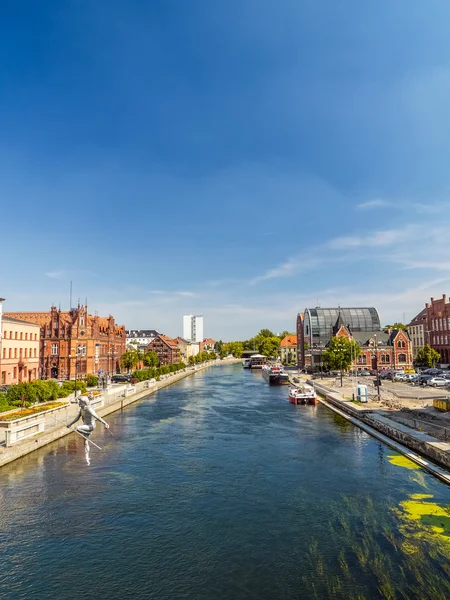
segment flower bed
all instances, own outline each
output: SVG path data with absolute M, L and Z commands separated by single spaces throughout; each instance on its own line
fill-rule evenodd
M 63 406 L 67 405 L 67 402 L 53 402 L 43 405 L 37 406 L 30 408 L 15 410 L 11 411 L 0 416 L 0 421 L 11 421 L 26 417 L 32 416 L 39 413 Z

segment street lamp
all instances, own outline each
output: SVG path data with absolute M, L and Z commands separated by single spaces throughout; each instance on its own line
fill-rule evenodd
M 378 367 L 378 353 L 377 336 L 378 335 L 374 334 L 375 346 L 375 355 L 372 355 L 372 358 L 375 359 L 376 380 L 377 394 L 377 398 L 379 402 L 380 400 L 380 383 Z

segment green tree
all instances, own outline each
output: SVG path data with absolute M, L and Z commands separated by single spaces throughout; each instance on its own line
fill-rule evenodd
M 343 384 L 342 379 L 343 371 L 349 369 L 355 359 L 359 357 L 361 353 L 361 348 L 357 343 L 342 336 L 331 338 L 326 350 L 323 352 L 322 359 L 325 366 L 333 370 L 339 370 L 341 379 L 341 388 Z
M 392 325 L 386 325 L 383 329 L 384 332 L 388 332 L 389 330 L 396 329 L 407 331 L 407 325 L 404 324 L 400 322 L 397 322 Z
M 278 356 L 279 352 L 280 344 L 280 339 L 275 336 L 264 338 L 263 342 L 259 346 L 259 352 L 264 355 L 268 357 L 274 357 Z
M 434 366 L 440 359 L 440 355 L 438 352 L 431 348 L 429 344 L 427 344 L 422 348 L 420 348 L 418 352 L 415 361 L 415 365 L 430 368 Z
M 297 334 L 288 331 L 286 330 L 285 330 L 278 335 L 278 336 L 281 340 L 285 338 L 287 336 L 294 336 Z
M 270 338 L 274 337 L 275 335 L 273 332 L 268 329 L 261 329 L 259 333 L 258 332 L 257 337 Z
M 132 369 L 138 365 L 140 358 L 139 353 L 137 349 L 129 349 L 122 355 L 121 360 L 122 367 L 128 370 L 128 373 Z
M 149 351 L 144 353 L 143 357 L 142 357 L 144 365 L 147 367 L 155 367 L 159 366 L 159 358 L 156 352 L 154 351 Z

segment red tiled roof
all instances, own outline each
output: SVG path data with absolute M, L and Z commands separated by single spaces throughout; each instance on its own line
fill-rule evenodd
M 297 336 L 295 335 L 287 335 L 280 343 L 280 347 L 296 347 L 297 345 Z

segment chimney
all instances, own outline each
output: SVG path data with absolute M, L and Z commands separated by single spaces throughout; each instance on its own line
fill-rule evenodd
M 434 299 L 432 296 L 431 298 L 431 303 L 435 302 L 434 301 Z
M 426 309 L 429 309 L 430 308 L 430 304 L 428 303 L 426 303 L 425 306 Z
M 443 301 L 443 303 L 446 304 L 446 294 L 444 294 L 442 295 Z

